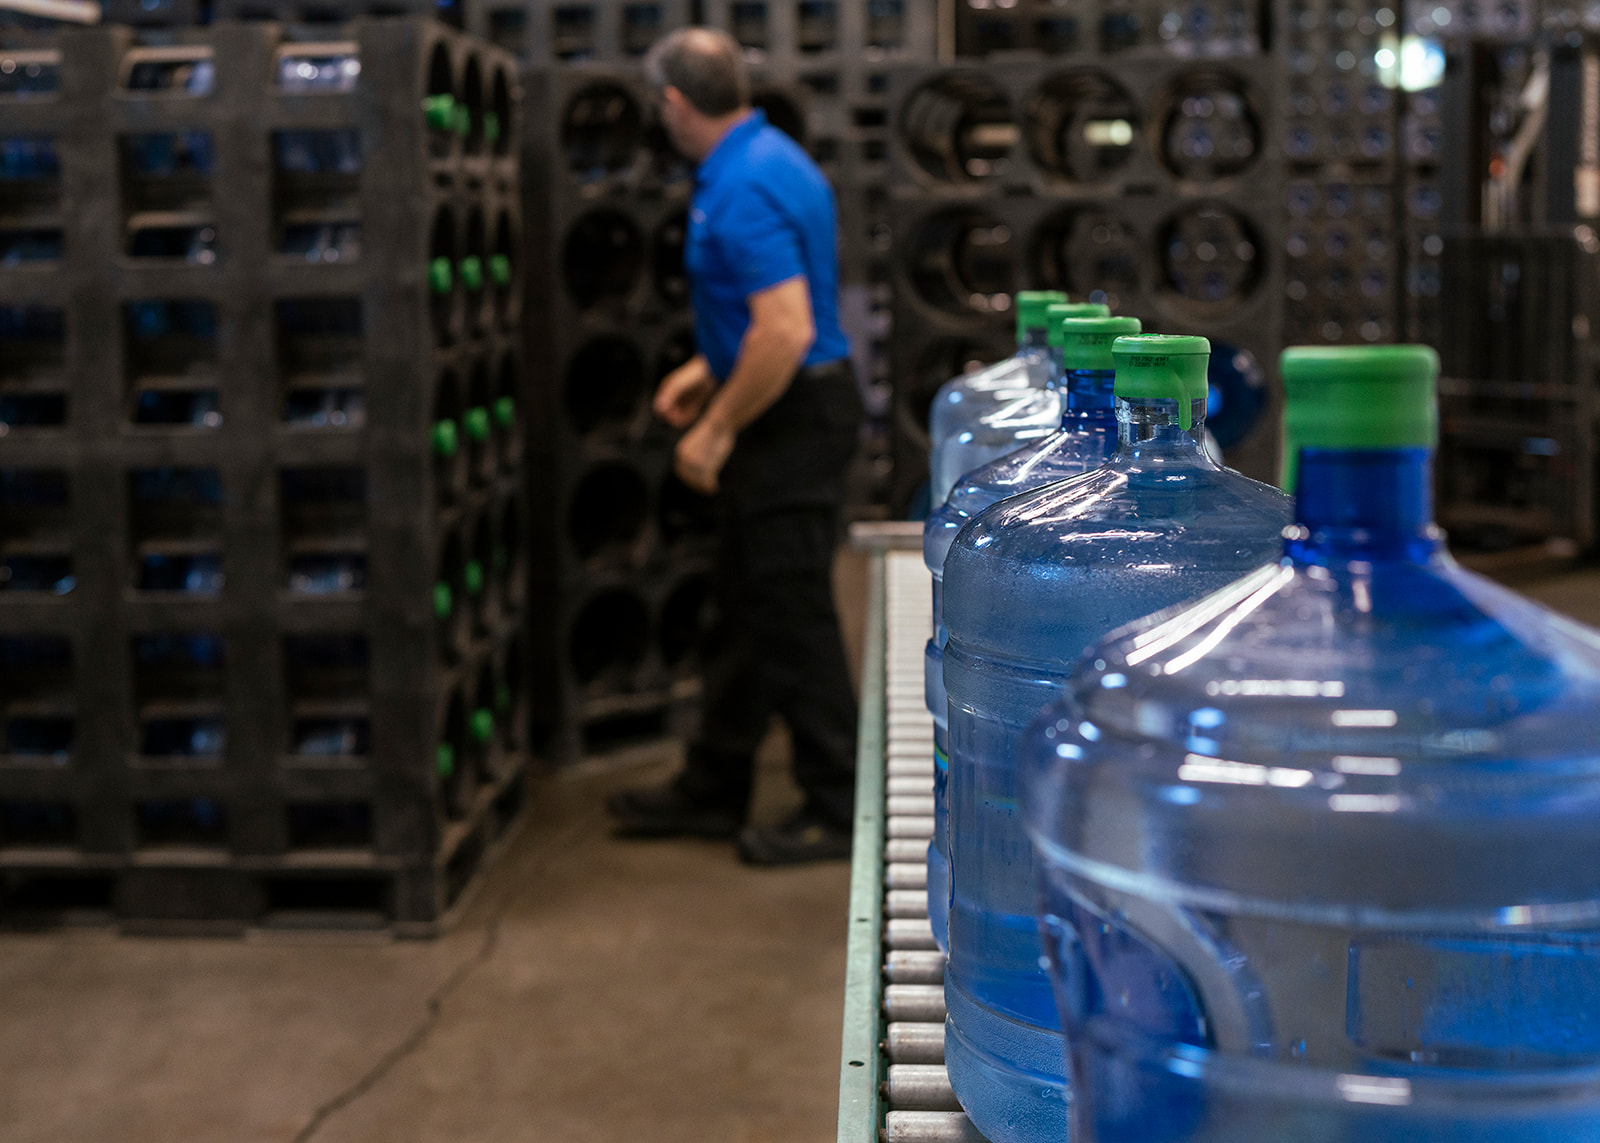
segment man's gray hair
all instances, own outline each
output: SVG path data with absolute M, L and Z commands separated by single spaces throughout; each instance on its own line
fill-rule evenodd
M 687 27 L 674 30 L 651 47 L 645 58 L 646 77 L 658 91 L 670 86 L 679 90 L 693 107 L 703 115 L 720 118 L 749 106 L 750 85 L 739 44 L 724 31 L 703 27 Z

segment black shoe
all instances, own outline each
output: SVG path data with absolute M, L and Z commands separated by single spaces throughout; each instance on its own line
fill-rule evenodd
M 769 866 L 799 864 L 830 860 L 849 859 L 852 849 L 852 830 L 805 809 L 796 812 L 779 824 L 771 827 L 747 827 L 740 833 L 738 847 L 741 860 L 749 864 Z
M 722 839 L 735 837 L 739 830 L 744 816 L 728 808 L 704 804 L 688 797 L 672 783 L 664 786 L 636 788 L 619 792 L 608 797 L 605 805 L 616 823 L 618 835 L 637 837 L 659 837 L 688 836 Z

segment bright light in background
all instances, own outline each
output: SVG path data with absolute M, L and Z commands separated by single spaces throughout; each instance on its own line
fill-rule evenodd
M 1399 86 L 1408 93 L 1438 86 L 1443 80 L 1446 62 L 1442 46 L 1438 41 L 1418 36 L 1408 36 L 1401 40 L 1399 58 Z
M 1124 147 L 1131 144 L 1134 134 L 1132 126 L 1127 120 L 1118 120 L 1092 121 L 1085 123 L 1083 133 L 1085 141 L 1091 145 Z

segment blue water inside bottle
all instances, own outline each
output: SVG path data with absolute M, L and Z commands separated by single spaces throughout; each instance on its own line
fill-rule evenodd
M 942 613 L 943 565 L 947 551 L 966 522 L 1000 499 L 1097 468 L 1112 453 L 1118 437 L 1113 392 L 1113 370 L 1073 370 L 1065 373 L 1066 407 L 1055 432 L 963 476 L 942 506 L 930 516 L 924 527 L 924 559 L 933 581 L 932 634 L 925 648 L 925 698 L 934 722 L 935 754 L 935 827 L 928 854 L 928 895 L 930 919 L 939 949 L 948 952 L 948 914 L 950 885 L 948 843 L 948 726 L 942 655 L 947 636 Z
M 1457 566 L 1431 523 L 1429 448 L 1301 449 L 1297 519 L 1277 560 L 1197 603 L 1135 623 L 1087 652 L 1065 698 L 1040 715 L 1024 754 L 1027 825 L 1043 861 L 1043 929 L 1068 1036 L 1080 1141 L 1162 1143 L 1537 1143 L 1600 1138 L 1600 719 L 1600 636 Z
M 1044 327 L 1026 329 L 1015 354 L 991 366 L 949 380 L 938 390 L 929 412 L 930 453 L 929 457 L 930 503 L 943 504 L 962 475 L 1011 451 L 1018 442 L 1017 432 L 1038 429 L 1037 415 L 1029 422 L 1027 413 L 1053 407 L 1053 414 L 1047 417 L 1041 435 L 1048 433 L 1060 418 L 1061 406 L 1043 395 L 1051 379 L 1051 361 Z M 979 425 L 983 418 L 998 415 L 997 424 Z
M 1291 508 L 1284 494 L 1218 465 L 1202 448 L 1204 399 L 1189 401 L 1186 418 L 1177 399 L 1118 398 L 1119 446 L 1106 465 L 1085 475 L 1006 499 L 990 507 L 962 529 L 945 560 L 943 601 L 948 634 L 944 673 L 949 712 L 951 869 L 946 1061 L 952 1085 L 975 1125 L 994 1143 L 1020 1143 L 1067 1137 L 1067 1100 L 1059 1019 L 1040 957 L 1034 863 L 1017 804 L 1017 756 L 1027 725 L 1056 694 L 1083 648 L 1112 628 L 1150 611 L 1217 589 L 1275 554 Z

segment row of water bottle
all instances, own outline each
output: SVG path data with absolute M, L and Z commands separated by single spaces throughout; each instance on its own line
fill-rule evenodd
M 1283 354 L 1285 493 L 1225 468 L 1203 446 L 1209 345 L 1204 338 L 1143 335 L 1136 320 L 1024 293 L 1018 355 L 942 388 L 931 416 L 934 511 L 923 533 L 935 594 L 926 683 L 935 728 L 937 821 L 928 868 L 930 916 L 948 959 L 946 1061 L 951 1083 L 972 1121 L 993 1142 L 1255 1143 L 1600 1140 L 1600 636 L 1458 567 L 1430 515 L 1437 356 L 1424 346 L 1292 349 Z

